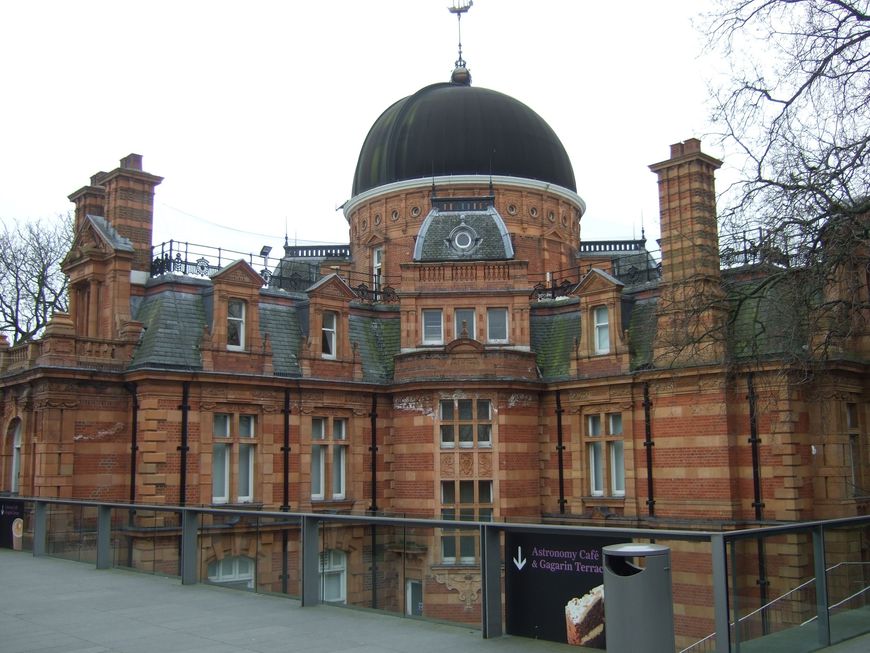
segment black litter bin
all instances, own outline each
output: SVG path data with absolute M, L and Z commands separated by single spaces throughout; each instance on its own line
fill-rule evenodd
M 603 562 L 606 644 L 608 653 L 672 653 L 675 649 L 674 624 L 670 556 L 670 547 L 654 544 L 629 543 L 603 546 Z M 638 564 L 633 564 L 636 557 Z

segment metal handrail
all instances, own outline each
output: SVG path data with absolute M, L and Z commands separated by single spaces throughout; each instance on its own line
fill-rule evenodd
M 735 621 L 730 623 L 730 628 L 735 628 L 745 621 L 758 614 L 768 609 L 775 604 L 787 599 L 791 595 L 806 588 L 807 587 L 816 583 L 815 579 L 811 579 L 806 581 L 764 605 L 740 617 Z M 830 613 L 837 608 L 858 596 L 866 592 L 870 591 L 870 586 L 868 586 L 850 596 L 835 604 L 828 607 L 828 612 Z M 681 650 L 680 653 L 686 653 L 698 648 L 703 644 L 715 637 L 715 633 L 713 633 Z M 833 565 L 825 570 L 827 574 L 842 566 L 848 566 L 857 565 L 861 566 L 870 564 L 865 562 L 853 562 L 845 561 Z M 818 619 L 817 615 L 814 616 L 800 624 L 800 626 L 806 625 Z

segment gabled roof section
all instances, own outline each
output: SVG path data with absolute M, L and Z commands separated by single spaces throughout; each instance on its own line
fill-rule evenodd
M 238 259 L 212 274 L 211 278 L 214 283 L 227 282 L 245 285 L 249 285 L 258 288 L 262 287 L 264 283 L 263 277 L 253 269 L 249 263 L 242 259 Z
M 127 238 L 120 235 L 108 221 L 103 216 L 90 215 L 86 215 L 82 230 L 86 229 L 85 225 L 89 225 L 93 227 L 94 231 L 99 235 L 108 246 L 117 251 L 133 252 L 134 248 L 131 241 Z
M 177 369 L 201 369 L 202 364 L 199 346 L 202 338 L 206 322 L 202 299 L 201 295 L 174 291 L 165 291 L 144 298 L 134 316 L 135 320 L 142 322 L 144 328 L 139 344 L 135 347 L 131 368 L 154 367 Z
M 356 298 L 356 294 L 348 285 L 341 276 L 336 273 L 332 273 L 319 280 L 309 287 L 307 291 L 309 297 L 328 296 L 335 297 L 337 296 L 348 299 L 352 299 Z
M 573 295 L 579 295 L 602 290 L 613 289 L 622 289 L 625 284 L 605 271 L 597 268 L 591 268 L 587 273 L 580 281 L 572 292 Z
M 66 266 L 86 258 L 92 258 L 96 252 L 99 259 L 103 258 L 115 252 L 135 253 L 131 240 L 121 236 L 104 217 L 87 214 L 74 235 L 72 245 L 64 260 L 62 265 Z

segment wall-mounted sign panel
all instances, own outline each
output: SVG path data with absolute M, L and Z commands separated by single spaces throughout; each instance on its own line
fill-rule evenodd
M 602 547 L 622 543 L 625 539 L 585 536 L 572 536 L 511 532 L 506 535 L 506 630 L 509 634 L 547 640 L 600 649 L 605 649 L 605 635 L 603 589 L 603 560 Z

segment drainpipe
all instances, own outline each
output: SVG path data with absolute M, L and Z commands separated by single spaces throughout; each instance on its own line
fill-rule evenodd
M 134 504 L 136 500 L 136 479 L 138 446 L 137 442 L 138 434 L 138 411 L 139 407 L 136 382 L 129 382 L 124 384 L 125 389 L 131 394 L 131 438 L 130 461 L 130 480 L 129 503 Z M 127 564 L 131 569 L 133 565 L 133 542 L 132 537 L 127 537 Z M 135 510 L 132 509 L 128 511 L 128 526 L 132 528 L 135 522 Z
M 645 436 L 644 445 L 646 452 L 647 480 L 647 488 L 648 498 L 646 502 L 648 507 L 648 514 L 651 518 L 655 516 L 654 482 L 653 475 L 653 468 L 652 449 L 654 446 L 651 430 L 651 410 L 652 404 L 649 393 L 649 382 L 643 383 L 643 399 L 645 430 Z
M 283 503 L 281 507 L 281 511 L 289 511 L 289 486 L 290 440 L 291 392 L 289 387 L 284 389 L 284 398 L 283 413 L 284 417 L 283 432 L 283 445 L 281 449 L 283 460 Z M 282 537 L 281 590 L 284 595 L 288 593 L 289 568 L 287 559 L 289 539 L 288 529 L 283 529 L 281 533 Z
M 187 454 L 189 450 L 188 442 L 189 428 L 188 430 L 189 402 L 189 397 L 190 383 L 186 380 L 183 384 L 182 404 L 179 407 L 182 412 L 181 429 L 181 445 L 176 449 L 181 452 L 180 472 L 179 505 L 183 507 L 186 503 L 186 478 Z
M 138 432 L 138 410 L 139 408 L 136 383 L 130 382 L 124 384 L 125 389 L 131 394 L 131 423 L 130 478 L 129 503 L 133 504 L 136 500 L 136 468 L 138 446 L 137 442 Z
M 750 437 L 748 441 L 751 446 L 754 500 L 753 504 L 755 519 L 759 522 L 763 517 L 763 504 L 761 494 L 760 456 L 759 448 L 760 440 L 758 433 L 757 396 L 754 389 L 754 374 L 750 372 L 747 377 L 750 430 Z M 764 540 L 760 537 L 756 539 L 758 563 L 758 574 L 759 596 L 761 607 L 766 606 L 768 601 L 766 570 Z M 767 611 L 762 609 L 761 613 L 762 621 L 762 630 L 764 634 L 769 633 L 769 627 Z
M 562 415 L 564 411 L 561 404 L 561 391 L 557 389 L 555 394 L 556 404 L 555 412 L 557 417 L 557 441 L 558 469 L 559 491 L 559 508 L 560 514 L 564 514 L 566 501 L 565 497 L 564 482 L 564 463 L 563 452 L 565 448 L 563 442 L 563 432 Z
M 281 511 L 288 511 L 290 506 L 289 503 L 289 467 L 290 445 L 290 417 L 291 413 L 290 400 L 290 388 L 284 388 L 284 400 L 283 413 L 284 417 L 283 432 L 283 445 L 281 449 L 283 457 L 283 503 L 281 507 Z
M 371 443 L 369 450 L 371 453 L 371 502 L 370 511 L 374 513 L 378 511 L 377 500 L 377 473 L 376 468 L 378 447 L 377 446 L 377 394 L 373 393 L 371 399 L 371 410 L 369 414 L 371 422 L 370 426 L 371 430 Z
M 377 446 L 377 394 L 372 392 L 371 401 L 370 421 L 371 437 L 371 444 L 369 448 L 371 455 L 371 502 L 370 511 L 375 514 L 378 510 L 377 501 L 377 475 L 376 468 L 378 447 Z M 378 606 L 377 583 L 377 528 L 373 523 L 371 527 L 371 573 L 372 595 L 371 607 L 376 610 Z

